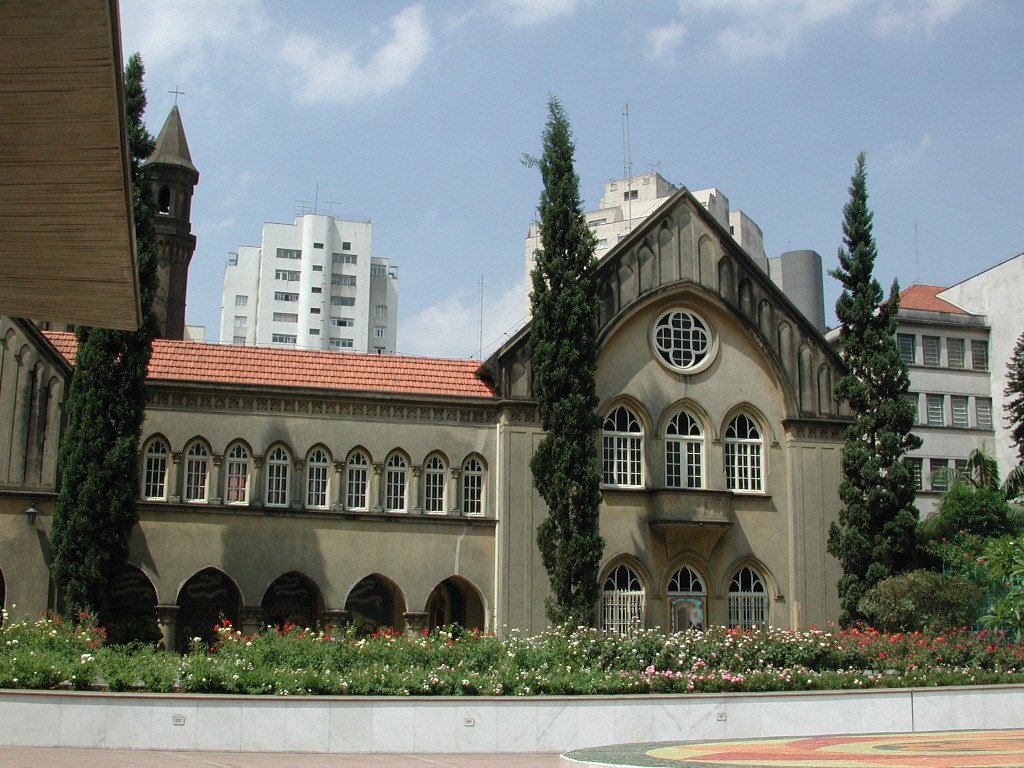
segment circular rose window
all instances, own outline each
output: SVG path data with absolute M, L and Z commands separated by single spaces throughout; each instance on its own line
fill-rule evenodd
M 713 350 L 712 334 L 707 322 L 692 312 L 680 309 L 673 309 L 661 315 L 654 326 L 652 336 L 653 345 L 662 362 L 675 370 L 686 372 L 694 372 L 704 367 L 710 361 Z

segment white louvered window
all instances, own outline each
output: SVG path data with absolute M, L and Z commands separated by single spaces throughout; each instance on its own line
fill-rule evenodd
M 608 486 L 627 487 L 643 487 L 643 430 L 638 419 L 632 411 L 624 406 L 619 406 L 608 415 L 604 423 L 602 433 L 602 469 L 603 483 Z
M 725 461 L 727 488 L 731 490 L 753 492 L 762 491 L 764 486 L 763 475 L 763 444 L 760 431 L 752 418 L 745 414 L 739 414 L 729 424 L 725 432 Z
M 267 506 L 283 507 L 288 506 L 290 455 L 283 447 L 278 446 L 269 454 L 266 464 L 267 479 L 266 484 L 267 491 L 266 496 L 266 502 Z
M 991 398 L 984 398 L 978 397 L 976 400 L 976 413 L 977 427 L 980 429 L 992 429 L 993 424 L 992 417 L 992 402 Z
M 681 411 L 669 423 L 666 428 L 666 485 L 670 488 L 704 488 L 704 437 L 699 421 L 689 412 Z
M 928 394 L 926 397 L 926 412 L 927 424 L 930 426 L 944 426 L 945 422 L 944 407 L 944 395 L 936 395 Z
M 602 607 L 602 625 L 604 629 L 625 633 L 644 626 L 645 618 L 645 591 L 642 583 L 636 573 L 628 565 L 620 564 L 606 578 L 603 586 Z
M 940 363 L 940 338 L 932 336 L 922 336 L 923 356 L 924 365 L 930 367 L 938 367 Z
M 968 397 L 964 396 L 951 396 L 951 402 L 952 424 L 956 427 L 969 427 Z
M 768 622 L 768 606 L 767 593 L 762 576 L 750 567 L 744 567 L 735 574 L 730 582 L 728 598 L 729 625 L 746 631 Z

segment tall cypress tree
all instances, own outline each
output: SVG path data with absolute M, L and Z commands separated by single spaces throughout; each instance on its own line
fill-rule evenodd
M 843 478 L 838 492 L 843 505 L 837 522 L 830 526 L 827 550 L 838 559 L 844 571 L 838 585 L 844 624 L 862 617 L 857 606 L 865 592 L 883 579 L 912 567 L 917 517 L 911 473 L 902 460 L 905 453 L 920 446 L 921 441 L 911 432 L 915 410 L 906 397 L 909 386 L 908 368 L 900 357 L 895 338 L 899 300 L 898 285 L 894 280 L 887 302 L 873 273 L 877 252 L 872 233 L 872 212 L 868 209 L 864 152 L 859 154 L 849 190 L 850 199 L 844 208 L 844 247 L 839 250 L 840 267 L 829 274 L 843 282 L 843 290 L 835 309 L 841 324 L 841 344 L 849 372 L 834 387 L 837 400 L 848 402 L 856 420 L 848 429 L 842 455 Z
M 1007 384 L 1004 390 L 1004 394 L 1007 399 L 1004 408 L 1009 425 L 1011 440 L 1017 448 L 1019 462 L 1024 464 L 1024 332 L 1018 339 L 1011 357 L 1007 364 Z
M 124 84 L 131 173 L 133 209 L 143 324 L 136 332 L 84 327 L 76 329 L 78 346 L 67 404 L 68 424 L 58 455 L 61 486 L 53 517 L 51 574 L 62 593 L 66 607 L 72 611 L 90 611 L 105 623 L 111 583 L 121 574 L 128 560 L 130 534 L 137 521 L 136 499 L 138 490 L 136 460 L 145 407 L 145 376 L 157 326 L 151 307 L 158 281 L 150 181 L 142 162 L 154 151 L 154 140 L 142 121 L 146 100 L 143 84 L 144 68 L 138 53 L 127 61 Z
M 597 579 L 604 543 L 599 531 L 600 479 L 597 471 L 595 447 L 599 424 L 595 383 L 598 300 L 594 271 L 596 242 L 583 216 L 578 177 L 573 164 L 574 145 L 569 122 L 559 101 L 553 96 L 548 101 L 549 115 L 543 135 L 543 155 L 534 163 L 540 168 L 543 186 L 539 204 L 541 245 L 532 274 L 532 319 L 530 343 L 536 395 L 543 429 L 547 431 L 530 462 L 535 486 L 549 508 L 548 517 L 538 526 L 537 541 L 552 589 L 546 605 L 548 618 L 555 624 L 589 625 L 599 590 Z

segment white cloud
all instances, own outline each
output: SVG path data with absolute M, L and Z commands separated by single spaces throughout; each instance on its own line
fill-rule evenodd
M 479 295 L 468 289 L 461 289 L 428 306 L 416 315 L 400 322 L 399 335 L 399 347 L 403 353 L 444 357 L 469 358 L 476 355 L 479 345 Z M 483 331 L 484 357 L 490 355 L 518 330 L 526 320 L 523 283 L 519 282 L 505 290 L 496 298 L 490 298 L 485 294 Z
M 887 149 L 891 155 L 891 163 L 896 166 L 906 165 L 915 161 L 921 157 L 930 145 L 931 141 L 930 134 L 924 132 L 916 143 L 909 144 L 903 140 L 898 140 L 887 145 Z
M 850 16 L 859 11 L 870 15 L 873 32 L 880 35 L 889 35 L 898 32 L 931 31 L 952 19 L 970 0 L 677 0 L 683 20 L 696 15 L 711 17 L 721 28 L 711 36 L 711 48 L 724 58 L 737 62 L 787 55 L 803 38 L 820 25 Z
M 500 15 L 516 26 L 528 26 L 543 23 L 555 18 L 566 16 L 574 13 L 578 5 L 578 0 L 498 0 L 495 4 Z
M 391 37 L 373 53 L 365 64 L 356 61 L 356 46 L 331 49 L 309 34 L 296 32 L 289 35 L 279 49 L 279 58 L 292 69 L 292 79 L 298 99 L 303 103 L 332 102 L 349 103 L 370 96 L 378 96 L 406 84 L 420 66 L 431 49 L 432 39 L 423 7 L 418 5 L 406 8 L 390 19 Z
M 677 51 L 681 45 L 686 34 L 686 28 L 680 23 L 675 20 L 664 25 L 650 28 L 646 31 L 647 45 L 645 56 L 651 62 L 657 64 L 675 64 Z

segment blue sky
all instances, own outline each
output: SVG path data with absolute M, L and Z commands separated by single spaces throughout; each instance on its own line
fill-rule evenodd
M 175 86 L 186 92 L 178 101 L 194 162 L 202 173 L 191 210 L 198 245 L 190 270 L 187 321 L 207 326 L 207 339 L 217 340 L 225 260 L 240 245 L 259 245 L 264 221 L 290 222 L 319 185 L 320 212 L 373 220 L 373 252 L 400 266 L 399 352 L 469 358 L 477 353 L 479 280 L 485 278 L 484 356 L 524 319 L 523 242 L 540 194 L 539 173 L 520 164 L 521 154 L 538 152 L 549 92 L 560 97 L 573 124 L 585 207 L 595 207 L 605 180 L 623 175 L 622 105 L 629 103 L 634 172 L 656 168 L 672 182 L 696 189 L 714 186 L 761 225 L 769 257 L 797 247 L 815 249 L 832 268 L 841 239 L 842 208 L 857 151 L 868 152 L 868 184 L 880 256 L 875 271 L 883 282 L 951 284 L 1024 250 L 1024 2 L 1013 0 L 485 0 L 274 3 L 255 0 L 121 0 L 123 48 L 143 55 L 149 99 L 147 122 L 155 135 L 173 103 Z M 826 277 L 826 312 L 830 319 L 838 289 Z M 915 223 L 919 229 L 920 259 L 915 258 Z

